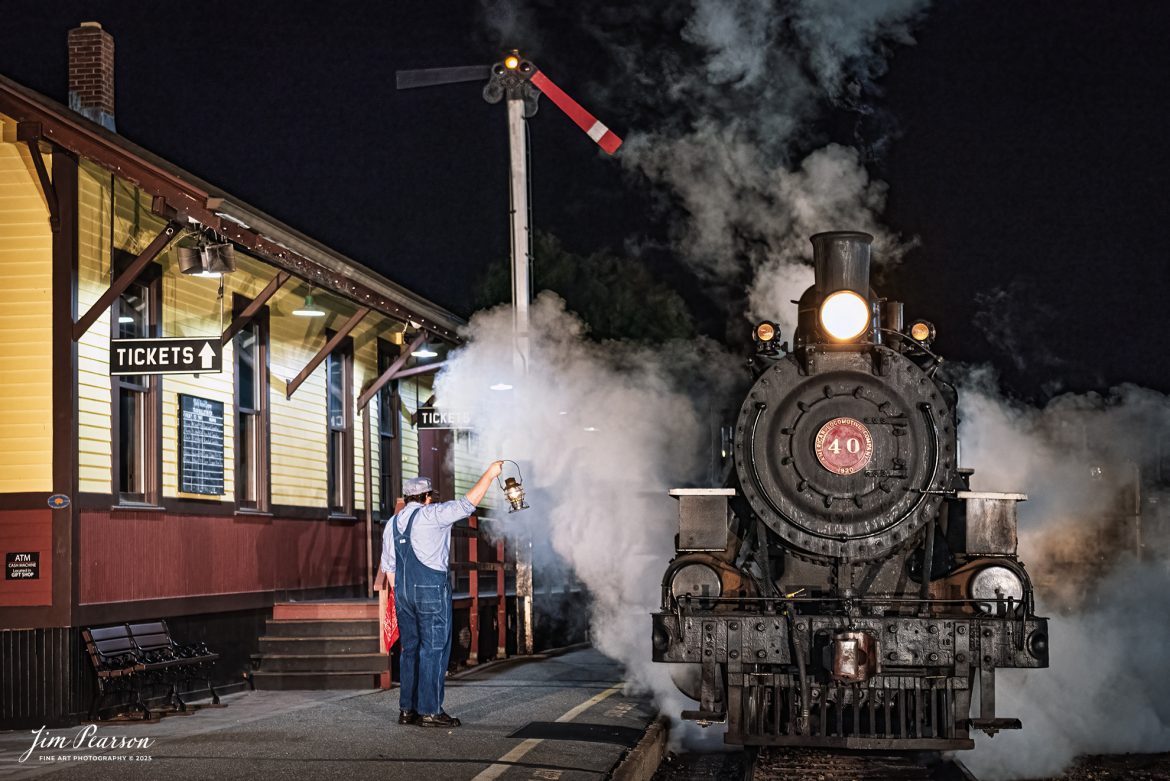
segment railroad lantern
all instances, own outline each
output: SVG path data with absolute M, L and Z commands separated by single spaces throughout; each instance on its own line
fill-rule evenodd
M 508 460 L 504 463 L 512 463 L 517 469 L 517 477 L 509 477 L 501 483 L 497 475 L 497 481 L 510 505 L 509 513 L 516 512 L 530 507 L 525 500 L 525 493 L 522 484 L 522 477 L 518 465 L 513 461 Z

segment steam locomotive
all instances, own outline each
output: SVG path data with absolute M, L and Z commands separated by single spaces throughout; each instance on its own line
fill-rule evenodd
M 869 282 L 871 235 L 854 231 L 813 235 L 815 282 L 800 298 L 793 345 L 781 344 L 776 324 L 764 321 L 754 329 L 753 382 L 728 439 L 732 456 L 723 488 L 672 489 L 679 502 L 677 553 L 662 578 L 662 610 L 652 615 L 653 660 L 671 665 L 674 682 L 699 705 L 681 716 L 704 724 L 727 722 L 726 743 L 859 749 L 942 751 L 973 748 L 972 732 L 1021 728 L 1020 720 L 996 716 L 994 675 L 999 668 L 1039 668 L 1048 666 L 1048 620 L 1035 615 L 1032 585 L 1016 550 L 1016 505 L 1025 495 L 971 491 L 971 470 L 959 467 L 955 389 L 940 376 L 941 358 L 931 349 L 936 330 L 928 321 L 904 322 L 902 304 L 875 296 Z

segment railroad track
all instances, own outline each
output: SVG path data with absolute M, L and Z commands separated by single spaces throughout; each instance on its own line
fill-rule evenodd
M 944 758 L 936 752 L 856 752 L 801 749 L 784 749 L 772 747 L 760 750 L 753 760 L 751 752 L 745 752 L 744 772 L 742 778 L 749 781 L 977 781 L 958 760 Z

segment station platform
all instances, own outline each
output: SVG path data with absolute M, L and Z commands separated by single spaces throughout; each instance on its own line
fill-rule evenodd
M 135 781 L 139 779 L 290 779 L 378 779 L 382 781 L 445 779 L 473 781 L 518 780 L 577 781 L 605 779 L 642 735 L 654 716 L 648 700 L 624 696 L 621 666 L 593 649 L 583 648 L 558 654 L 511 659 L 467 671 L 448 679 L 445 709 L 462 720 L 462 726 L 452 730 L 398 725 L 398 689 L 367 691 L 256 691 L 225 696 L 221 707 L 200 707 L 187 715 L 168 715 L 159 720 L 99 723 L 91 736 L 84 733 L 86 726 L 45 731 L 39 738 L 31 731 L 0 732 L 0 781 L 30 778 Z M 148 747 L 93 747 L 93 742 L 122 738 L 151 738 Z M 54 737 L 62 737 L 68 747 L 46 746 Z M 38 745 L 22 763 L 18 761 L 36 741 Z

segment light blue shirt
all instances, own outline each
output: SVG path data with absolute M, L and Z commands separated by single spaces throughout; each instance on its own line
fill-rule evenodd
M 423 565 L 431 569 L 444 572 L 448 571 L 451 542 L 450 526 L 475 512 L 476 506 L 464 497 L 452 501 L 422 505 L 416 502 L 409 503 L 398 514 L 387 521 L 383 535 L 383 549 L 380 568 L 392 578 L 395 572 L 395 553 L 392 532 L 404 533 L 412 513 L 418 509 L 411 532 L 411 543 L 413 552 Z

